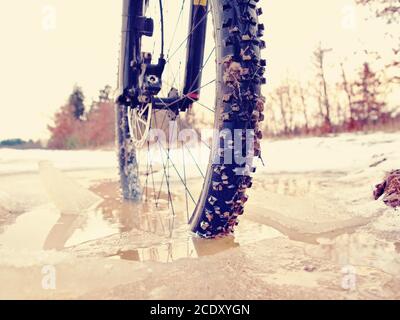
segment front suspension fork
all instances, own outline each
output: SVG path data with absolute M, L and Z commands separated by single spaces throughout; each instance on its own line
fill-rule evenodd
M 155 108 L 164 108 L 167 101 L 169 102 L 169 109 L 176 109 L 177 112 L 186 110 L 193 102 L 198 100 L 200 96 L 201 83 L 207 25 L 208 11 L 208 0 L 192 0 L 191 4 L 186 57 L 186 67 L 184 81 L 183 97 L 175 97 L 176 105 L 173 98 L 155 98 Z M 130 89 L 135 88 L 142 84 L 141 77 L 136 61 L 143 60 L 139 58 L 142 53 L 131 48 L 139 48 L 142 35 L 151 36 L 153 27 L 151 19 L 137 18 L 143 16 L 144 11 L 148 1 L 138 0 L 123 0 L 123 22 L 122 45 L 120 67 L 119 87 L 124 90 L 121 93 L 121 98 L 126 98 L 130 96 Z M 152 69 L 156 70 L 155 74 L 160 82 L 164 65 L 152 65 L 150 61 L 148 70 L 150 74 Z M 135 32 L 138 28 L 142 31 L 141 33 Z M 149 92 L 155 95 L 156 92 Z
M 208 12 L 208 0 L 192 0 L 192 3 L 190 13 L 189 33 L 187 45 L 186 64 L 186 70 L 183 94 L 189 99 L 188 103 L 183 103 L 184 106 L 192 104 L 193 101 L 197 101 L 200 96 L 203 63 L 204 59 L 205 41 L 206 37 Z

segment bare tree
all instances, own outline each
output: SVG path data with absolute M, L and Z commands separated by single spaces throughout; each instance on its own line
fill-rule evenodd
M 319 96 L 319 105 L 325 109 L 324 116 L 324 124 L 328 130 L 331 126 L 331 105 L 328 93 L 328 86 L 326 78 L 325 69 L 325 54 L 333 50 L 331 49 L 324 49 L 320 43 L 318 47 L 314 52 L 314 64 L 317 70 L 317 78 L 318 76 L 320 86 L 318 94 Z
M 322 123 L 324 122 L 325 118 L 325 112 L 324 114 L 322 99 L 320 86 L 317 90 L 317 97 L 316 95 L 318 109 L 318 113 L 321 119 L 322 119 Z
M 387 71 L 390 75 L 388 82 L 391 84 L 399 85 L 400 83 L 400 49 L 396 50 L 397 49 L 393 49 L 393 61 L 385 66 Z
M 400 18 L 400 0 L 356 0 L 357 4 L 368 6 L 374 11 L 376 17 L 380 18 L 385 19 L 387 23 L 398 22 Z
M 291 132 L 294 128 L 294 112 L 295 114 L 294 108 L 295 110 L 294 105 L 292 89 L 290 83 L 289 79 L 287 76 L 285 85 L 283 86 L 285 93 L 287 104 L 288 121 L 288 125 Z
M 275 91 L 276 100 L 280 111 L 283 123 L 284 129 L 284 133 L 287 134 L 291 131 L 290 130 L 288 122 L 288 118 L 287 114 L 285 97 L 286 93 L 286 88 L 283 86 L 279 86 Z
M 309 131 L 309 119 L 307 109 L 306 97 L 306 93 L 304 89 L 301 85 L 302 84 L 298 84 L 298 88 L 299 96 L 301 103 L 303 115 L 304 116 L 305 126 L 306 133 L 310 132 Z
M 385 21 L 389 24 L 394 23 L 400 22 L 400 0 L 355 0 L 358 4 L 370 7 L 372 11 L 374 11 L 376 17 Z M 395 42 L 393 45 L 393 61 L 386 66 L 386 68 L 392 75 L 389 81 L 393 84 L 400 84 L 400 71 L 399 73 L 400 65 L 400 36 L 398 32 L 399 29 L 397 28 L 397 32 L 392 30 L 384 32 L 386 36 L 390 36 Z
M 336 113 L 337 123 L 338 125 L 342 124 L 343 120 L 342 113 L 342 106 L 340 102 L 341 101 L 337 101 L 336 106 Z
M 265 135 L 277 135 L 279 134 L 279 130 L 275 113 L 274 106 L 274 98 L 272 94 L 271 95 L 270 93 L 269 98 L 265 104 L 265 113 L 269 120 L 264 122 L 264 131 Z
M 348 81 L 348 80 L 343 63 L 340 64 L 341 69 L 342 81 L 341 86 L 345 93 L 347 101 L 347 106 L 349 111 L 350 119 L 350 124 L 353 124 L 355 120 L 355 116 L 354 112 L 355 112 L 353 104 L 353 95 L 354 97 L 353 87 Z

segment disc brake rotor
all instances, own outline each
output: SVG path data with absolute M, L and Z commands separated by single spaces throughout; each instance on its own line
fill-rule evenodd
M 148 137 L 150 130 L 152 114 L 152 103 L 148 103 L 140 108 L 128 108 L 129 124 L 129 130 L 132 141 L 135 147 L 139 149 L 143 147 Z

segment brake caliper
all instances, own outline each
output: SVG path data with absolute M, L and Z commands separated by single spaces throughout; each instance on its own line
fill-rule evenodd
M 151 63 L 152 59 L 152 55 L 149 53 L 144 53 L 143 51 L 142 56 L 141 73 L 139 79 L 139 88 L 141 88 L 141 92 L 138 98 L 139 102 L 144 103 L 149 103 L 152 96 L 156 96 L 160 91 L 162 87 L 162 75 L 166 62 L 165 58 L 159 58 L 158 63 L 154 64 Z

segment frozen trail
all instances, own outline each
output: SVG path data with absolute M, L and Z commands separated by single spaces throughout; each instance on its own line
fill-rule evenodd
M 242 218 L 235 236 L 218 241 L 205 241 L 193 239 L 187 232 L 186 224 L 178 219 L 173 238 L 166 237 L 169 218 L 168 211 L 153 211 L 146 207 L 124 203 L 119 196 L 114 152 L 110 151 L 81 151 L 75 152 L 37 151 L 0 151 L 0 298 L 73 298 L 214 299 L 240 299 L 299 298 L 303 299 L 400 298 L 400 213 L 372 199 L 373 185 L 380 181 L 385 172 L 394 168 L 400 163 L 400 142 L 396 134 L 383 134 L 371 135 L 342 135 L 338 137 L 301 139 L 264 143 L 264 150 L 267 166 L 257 170 L 246 213 Z M 44 290 L 41 285 L 42 268 L 47 265 L 54 266 L 58 274 L 57 288 L 53 291 Z M 353 272 L 357 280 L 356 288 L 345 288 L 342 281 L 345 272 Z

